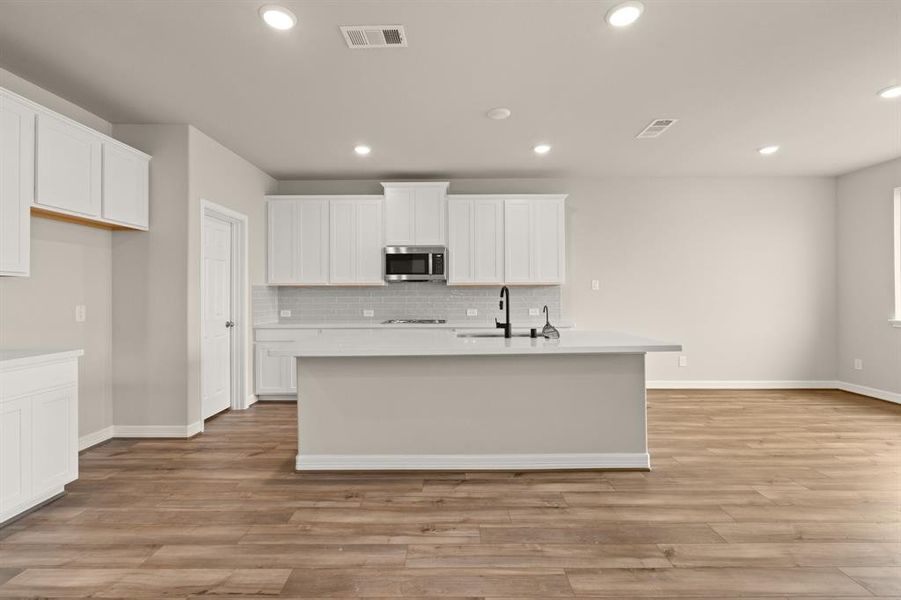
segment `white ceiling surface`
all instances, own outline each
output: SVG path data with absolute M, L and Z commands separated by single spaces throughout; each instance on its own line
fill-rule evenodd
M 280 33 L 264 26 L 256 12 L 266 0 L 0 0 L 0 65 L 116 123 L 180 122 L 193 124 L 277 178 L 472 177 L 654 175 L 833 175 L 901 155 L 901 101 L 880 100 L 877 90 L 901 81 L 901 0 L 647 0 L 643 17 L 631 28 L 616 31 L 605 24 L 604 14 L 616 1 L 311 1 L 283 0 L 300 18 L 295 30 Z M 353 24 L 405 25 L 410 47 L 403 49 L 349 50 L 337 28 Z M 633 137 L 653 119 L 674 117 L 680 121 L 659 139 L 638 140 Z M 488 121 L 483 113 L 494 106 L 510 106 L 514 115 L 507 121 Z M 755 149 L 771 143 L 783 146 L 777 155 L 761 158 Z M 552 153 L 539 158 L 531 150 L 538 141 L 553 144 Z M 372 154 L 362 159 L 351 150 L 359 142 L 373 146 Z

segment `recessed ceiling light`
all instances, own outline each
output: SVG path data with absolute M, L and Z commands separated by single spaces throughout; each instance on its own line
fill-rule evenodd
M 501 107 L 497 107 L 489 110 L 486 115 L 489 119 L 496 120 L 503 120 L 509 118 L 513 112 L 509 108 Z
M 606 20 L 608 24 L 614 27 L 625 27 L 634 23 L 643 14 L 644 6 L 640 1 L 627 1 L 613 7 L 606 13 Z
M 781 148 L 777 145 L 770 145 L 759 148 L 758 151 L 761 155 L 771 155 L 777 152 Z
M 364 145 L 358 145 L 354 147 L 354 151 L 357 155 L 364 156 L 370 154 L 371 150 L 371 147 Z
M 878 93 L 879 96 L 885 99 L 893 99 L 901 97 L 901 85 L 896 85 L 885 88 Z
M 293 12 L 280 6 L 274 5 L 265 5 L 260 8 L 259 13 L 264 22 L 272 28 L 280 30 L 288 30 L 294 27 L 297 23 L 297 19 Z
M 547 144 L 537 144 L 533 149 L 536 154 L 542 155 L 547 154 L 551 150 L 551 146 Z

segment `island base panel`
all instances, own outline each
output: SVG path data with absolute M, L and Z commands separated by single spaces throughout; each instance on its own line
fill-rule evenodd
M 590 355 L 369 357 L 301 357 L 297 359 L 298 405 L 298 470 L 550 469 L 649 468 L 646 437 L 645 354 L 594 354 Z

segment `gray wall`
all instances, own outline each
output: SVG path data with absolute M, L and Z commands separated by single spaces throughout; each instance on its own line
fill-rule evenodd
M 79 433 L 85 435 L 105 428 L 113 424 L 113 398 L 111 380 L 111 236 L 108 230 L 32 217 L 31 274 L 29 278 L 0 277 L 0 347 L 64 347 L 84 349 L 85 353 L 79 362 Z M 71 103 L 0 68 L 0 85 L 97 130 L 108 134 L 111 128 L 109 123 Z M 74 309 L 77 304 L 86 304 L 87 320 L 81 324 L 74 321 Z
M 113 132 L 117 138 L 151 155 L 150 184 L 150 231 L 136 234 L 129 232 L 115 232 L 113 236 L 113 370 L 116 426 L 188 425 L 187 408 L 187 271 L 188 127 L 184 125 L 116 125 Z
M 901 393 L 901 328 L 892 328 L 888 321 L 893 312 L 893 264 L 892 253 L 893 189 L 901 186 L 901 158 L 841 176 L 837 181 L 838 287 L 838 380 L 890 392 Z M 863 361 L 863 370 L 855 370 L 852 363 L 857 357 Z
M 567 282 L 563 287 L 563 317 L 582 328 L 619 329 L 683 343 L 690 366 L 680 369 L 676 355 L 653 355 L 648 362 L 649 380 L 791 380 L 834 380 L 836 339 L 835 313 L 835 199 L 833 178 L 783 177 L 777 178 L 657 178 L 452 180 L 450 193 L 567 193 Z M 279 183 L 279 193 L 380 193 L 381 187 L 377 181 L 285 181 Z M 600 291 L 591 291 L 591 279 L 600 279 Z

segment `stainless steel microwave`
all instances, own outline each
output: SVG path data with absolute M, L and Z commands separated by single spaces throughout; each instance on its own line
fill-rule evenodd
M 386 282 L 409 281 L 441 281 L 446 280 L 446 248 L 441 246 L 387 246 L 385 250 L 385 274 L 384 278 Z

